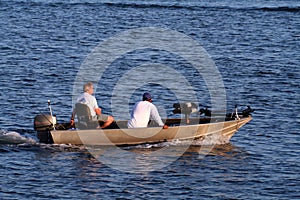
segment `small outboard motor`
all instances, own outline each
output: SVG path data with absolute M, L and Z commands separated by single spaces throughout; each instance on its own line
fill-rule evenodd
M 227 114 L 226 117 L 232 119 L 237 118 L 235 119 L 239 119 L 241 117 L 248 117 L 250 116 L 253 111 L 254 113 L 254 108 L 253 110 L 250 106 L 246 106 L 248 107 L 240 112 L 239 113 L 237 109 L 238 105 L 235 106 L 235 112 L 234 110 L 231 114 Z
M 254 108 L 253 110 L 250 106 L 247 106 L 247 109 L 243 110 L 242 113 L 243 117 L 249 117 L 247 116 L 251 115 L 252 112 L 254 112 Z
M 197 112 L 198 107 L 197 104 L 196 104 L 192 102 L 188 102 L 186 103 L 174 103 L 173 106 L 174 110 L 173 111 L 174 114 L 190 114 L 196 112 Z
M 204 116 L 208 116 L 211 117 L 211 110 L 210 110 L 206 107 L 205 109 L 203 108 L 200 109 L 199 112 L 200 115 L 204 114 Z
M 240 112 L 238 112 L 238 105 L 235 105 L 235 109 L 230 113 L 226 113 L 226 118 L 227 120 L 238 119 L 242 116 L 242 117 L 246 117 L 250 116 L 253 111 L 254 113 L 254 109 L 253 109 L 249 106 L 245 109 Z M 204 114 L 204 116 L 211 117 L 213 112 L 206 107 L 205 109 L 203 108 L 200 109 L 199 112 L 200 115 Z M 223 116 L 223 113 L 221 113 L 215 112 L 214 115 L 217 116 Z
M 192 113 L 197 112 L 198 108 L 197 104 L 196 104 L 192 102 L 189 102 L 185 103 L 174 103 L 173 106 L 174 110 L 173 111 L 174 114 L 183 114 L 185 115 L 186 123 L 188 124 L 190 123 L 189 116 Z

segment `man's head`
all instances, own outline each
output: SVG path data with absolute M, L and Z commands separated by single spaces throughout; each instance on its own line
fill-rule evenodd
M 152 102 L 152 98 L 150 93 L 147 92 L 143 94 L 143 101 L 147 101 Z
M 93 93 L 93 88 L 94 90 L 93 83 L 91 82 L 86 82 L 88 83 L 84 84 L 83 89 L 83 91 L 88 93 L 91 94 Z

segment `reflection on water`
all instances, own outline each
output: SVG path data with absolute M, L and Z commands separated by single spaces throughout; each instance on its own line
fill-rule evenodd
M 210 146 L 206 149 L 209 149 L 209 151 L 204 151 L 204 152 L 208 152 L 209 153 L 204 155 L 207 156 L 217 156 L 228 157 L 232 157 L 241 156 L 243 153 L 245 156 L 246 152 L 242 149 L 229 143 L 228 144 L 224 144 L 216 145 L 212 148 Z M 192 153 L 202 153 L 203 151 L 206 147 L 204 146 L 191 146 L 186 152 L 183 156 L 186 156 Z
M 149 172 L 159 170 L 161 170 L 171 164 L 178 159 L 184 159 L 189 157 L 193 157 L 197 156 L 199 161 L 207 156 L 214 156 L 232 158 L 243 158 L 248 154 L 241 148 L 239 148 L 230 144 L 226 144 L 210 146 L 187 146 L 182 144 L 170 145 L 170 143 L 162 143 L 153 145 L 148 144 L 135 146 L 123 147 L 120 148 L 112 146 L 97 146 L 99 147 L 91 146 L 86 146 L 87 149 L 91 154 L 96 159 L 102 163 L 112 168 L 122 172 L 139 173 Z

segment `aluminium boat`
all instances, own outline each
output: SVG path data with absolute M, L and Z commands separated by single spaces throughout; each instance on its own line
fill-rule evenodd
M 72 127 L 70 123 L 56 123 L 56 117 L 51 114 L 39 114 L 34 119 L 34 128 L 37 132 L 37 136 L 42 143 L 66 144 L 79 145 L 113 145 L 120 146 L 135 145 L 149 143 L 153 143 L 170 142 L 176 140 L 203 140 L 210 136 L 214 136 L 227 143 L 228 143 L 234 134 L 245 124 L 252 120 L 252 116 L 251 114 L 254 110 L 249 107 L 241 112 L 236 111 L 223 116 L 211 116 L 211 112 L 207 109 L 200 109 L 199 114 L 204 113 L 206 115 L 202 116 L 190 118 L 190 114 L 194 111 L 194 108 L 186 106 L 184 107 L 180 104 L 174 105 L 174 113 L 180 113 L 186 116 L 183 118 L 175 118 L 162 120 L 170 127 L 167 129 L 163 129 L 157 125 L 154 121 L 150 121 L 147 128 L 127 128 L 127 121 L 116 121 L 108 127 L 104 129 L 98 129 L 95 123 L 90 121 L 88 114 L 85 116 L 77 116 L 78 121 Z

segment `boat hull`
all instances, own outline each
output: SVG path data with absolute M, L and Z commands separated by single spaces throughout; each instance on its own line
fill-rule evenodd
M 115 145 L 119 146 L 128 145 L 134 145 L 146 143 L 155 143 L 171 141 L 178 140 L 188 140 L 203 139 L 210 135 L 215 135 L 225 140 L 229 141 L 234 134 L 245 124 L 252 120 L 251 116 L 240 119 L 222 122 L 199 124 L 175 126 L 171 126 L 167 129 L 163 129 L 159 127 L 138 128 L 130 129 L 125 128 L 123 129 L 103 129 L 81 130 L 54 130 L 50 131 L 52 139 L 55 144 L 92 145 Z

